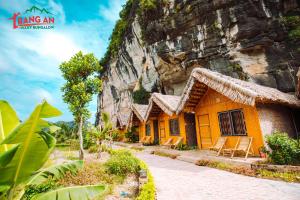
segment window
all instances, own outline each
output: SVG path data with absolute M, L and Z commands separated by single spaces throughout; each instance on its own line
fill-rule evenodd
M 170 135 L 177 136 L 175 135 L 180 135 L 179 123 L 178 118 L 176 119 L 170 119 L 169 122 Z
M 242 110 L 230 110 L 230 111 L 218 113 L 218 114 L 220 129 L 222 136 L 238 135 L 237 136 L 247 135 L 243 112 Z
M 146 124 L 146 136 L 150 136 L 151 134 L 151 129 L 150 124 Z

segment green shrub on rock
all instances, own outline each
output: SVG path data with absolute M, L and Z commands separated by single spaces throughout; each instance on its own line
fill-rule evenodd
M 285 133 L 277 132 L 275 132 L 271 135 L 266 136 L 266 141 L 271 150 L 267 152 L 271 160 L 276 164 L 284 165 L 285 164 L 299 164 L 300 162 L 300 147 L 296 140 L 295 140 L 291 138 Z

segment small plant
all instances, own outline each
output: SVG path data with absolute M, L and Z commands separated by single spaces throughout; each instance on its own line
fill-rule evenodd
M 125 138 L 127 138 L 129 142 L 134 143 L 138 141 L 139 139 L 138 134 L 137 136 L 135 127 L 133 127 L 125 133 Z
M 138 159 L 130 152 L 127 150 L 115 150 L 111 152 L 111 156 L 110 158 L 105 164 L 106 169 L 108 173 L 113 174 L 124 177 L 125 176 L 128 174 L 132 173 L 137 174 L 140 169 L 139 164 L 140 164 Z
M 178 144 L 177 150 L 183 151 L 188 150 L 192 150 L 197 149 L 197 146 L 189 146 L 185 144 L 180 144 L 179 146 Z
M 300 162 L 300 148 L 296 140 L 295 140 L 291 138 L 285 133 L 278 132 L 274 132 L 273 134 L 266 136 L 266 141 L 271 150 L 267 152 L 268 155 L 273 163 L 282 165 L 287 164 L 299 164 Z

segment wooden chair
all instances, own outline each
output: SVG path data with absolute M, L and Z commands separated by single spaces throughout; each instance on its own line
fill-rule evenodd
M 178 137 L 177 141 L 173 144 L 172 143 L 171 148 L 175 149 L 180 145 L 183 143 L 183 137 Z
M 230 150 L 232 151 L 231 154 L 231 158 L 233 158 L 235 153 L 237 152 L 241 152 L 245 153 L 245 159 L 247 159 L 249 154 L 252 154 L 253 156 L 254 152 L 252 146 L 253 137 L 242 136 L 244 137 L 239 137 L 234 149 Z M 250 151 L 251 149 L 251 153 Z
M 161 145 L 169 148 L 170 148 L 172 144 L 173 138 L 169 138 L 164 144 Z
M 146 136 L 145 141 L 144 139 L 143 144 L 150 144 L 151 142 L 151 137 L 150 136 Z
M 142 137 L 140 141 L 139 142 L 139 143 L 143 143 L 146 138 L 145 136 L 143 137 Z
M 227 137 L 219 137 L 215 144 L 213 144 L 215 145 L 209 148 L 210 150 L 217 151 L 217 156 L 219 156 L 222 150 L 225 146 L 227 139 Z

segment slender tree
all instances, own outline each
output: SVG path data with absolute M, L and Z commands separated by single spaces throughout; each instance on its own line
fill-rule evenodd
M 78 134 L 80 142 L 79 158 L 84 159 L 82 129 L 84 121 L 89 118 L 90 114 L 89 110 L 87 108 L 88 104 L 92 99 L 93 95 L 101 91 L 101 81 L 96 74 L 102 69 L 97 58 L 95 58 L 93 54 L 87 54 L 85 55 L 80 51 L 72 57 L 69 61 L 65 62 L 60 65 L 60 69 L 64 78 L 66 82 L 61 89 L 63 93 L 63 100 L 69 105 L 69 109 L 72 113 L 75 121 L 78 125 Z

